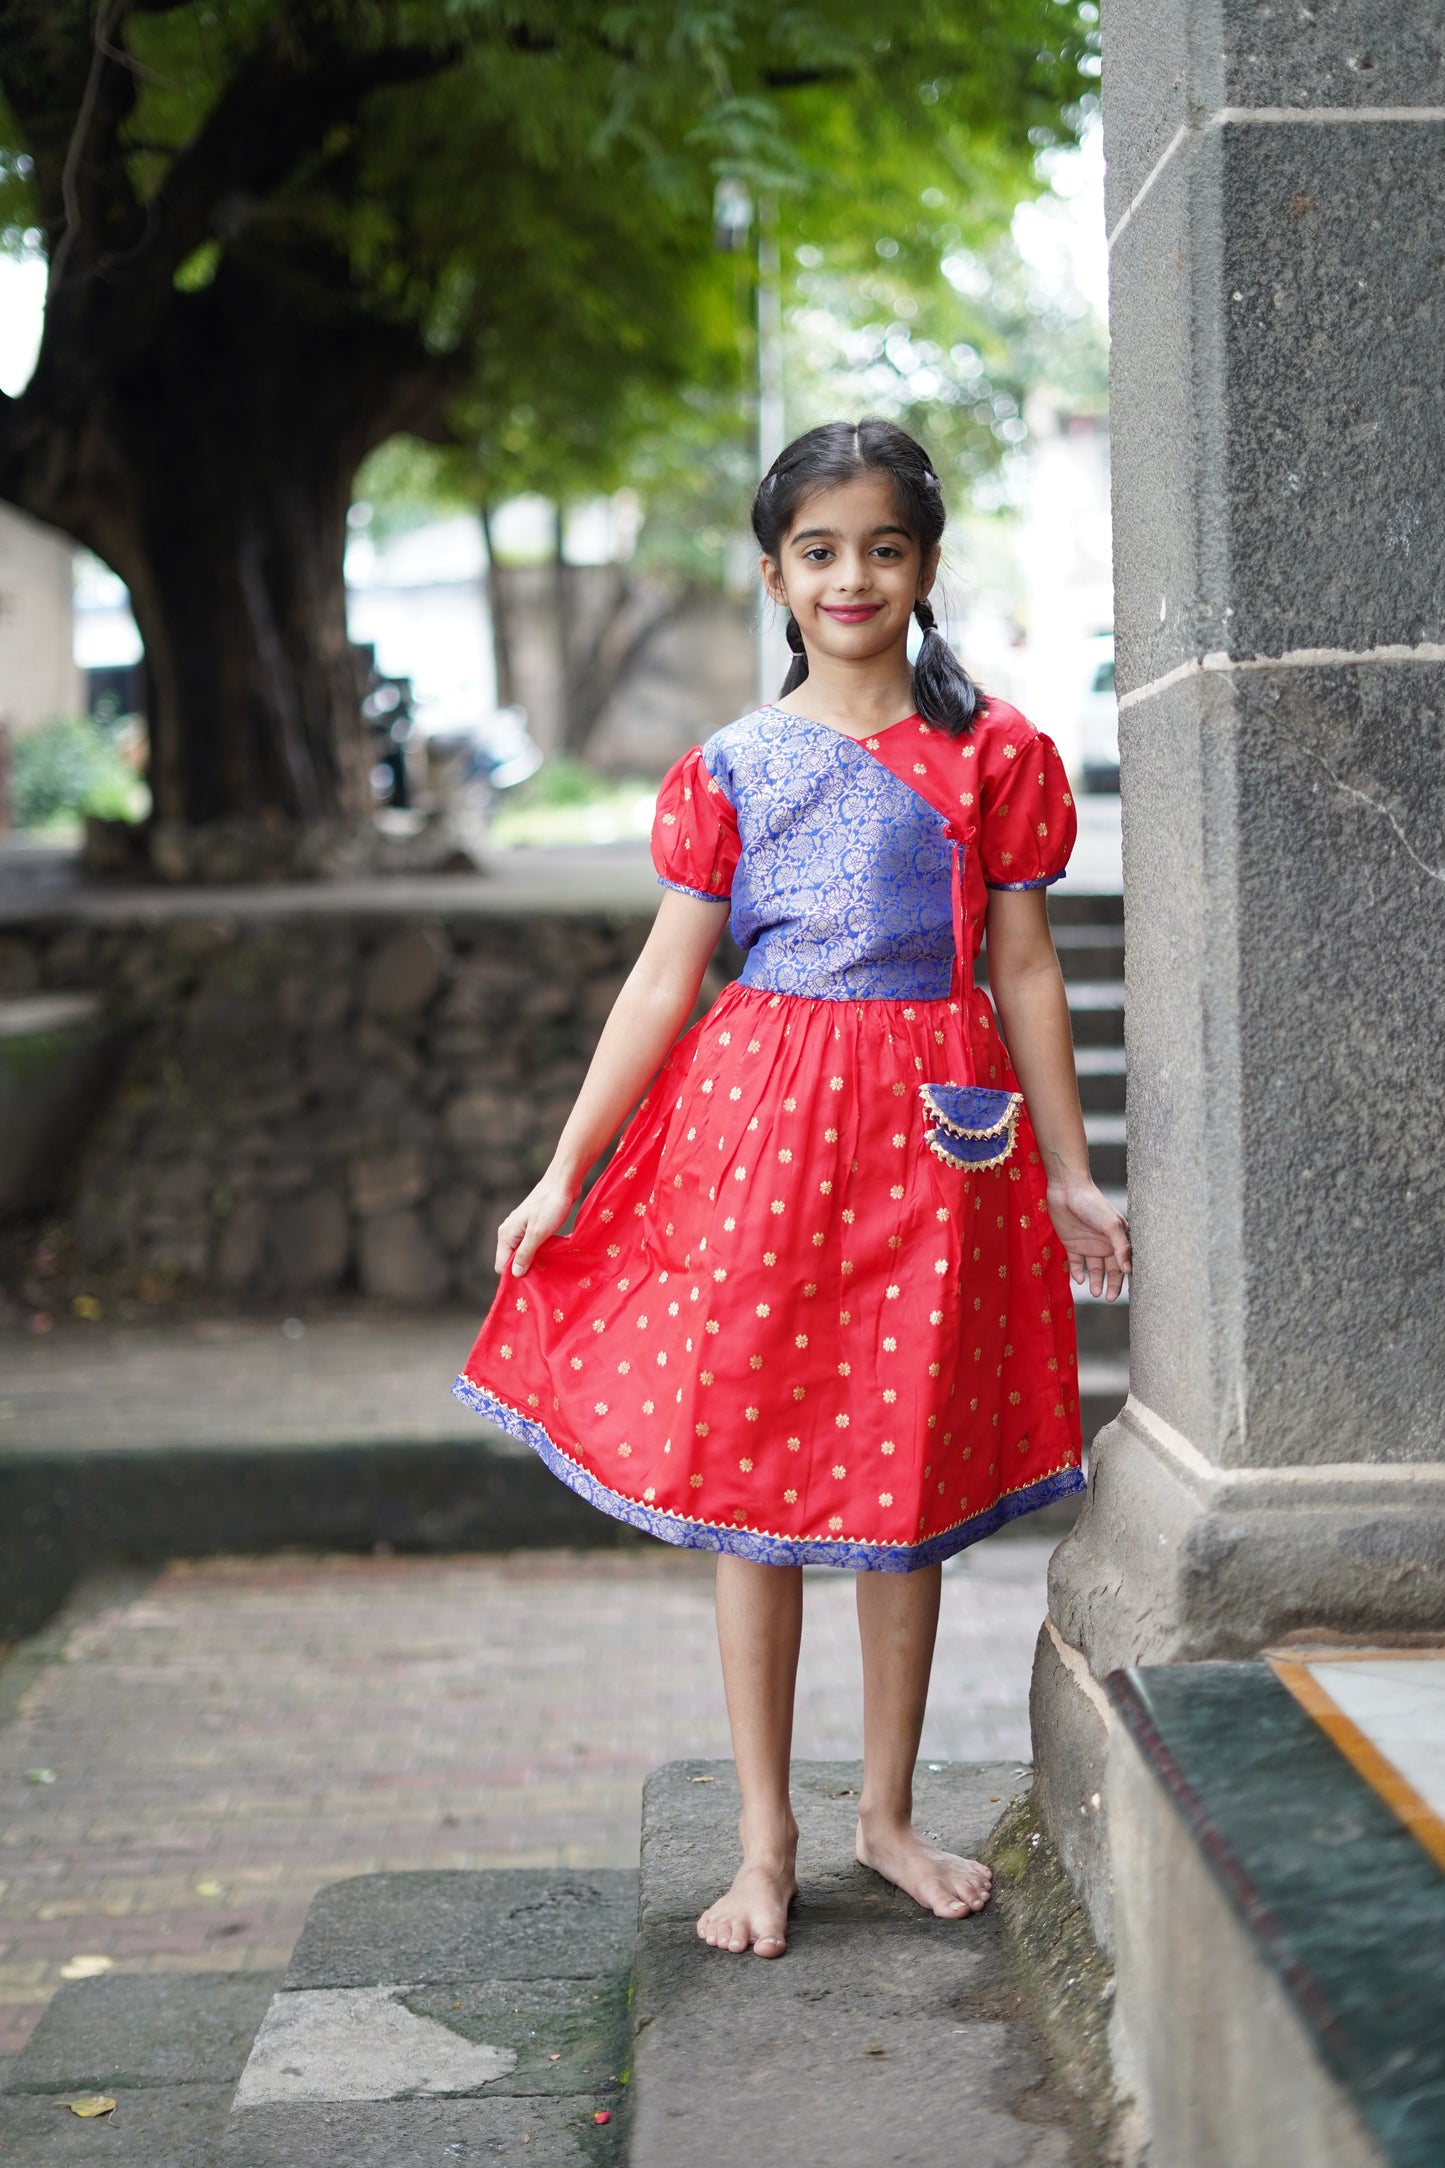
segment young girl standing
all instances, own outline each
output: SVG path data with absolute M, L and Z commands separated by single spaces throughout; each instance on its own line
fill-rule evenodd
M 935 628 L 929 603 L 945 516 L 939 481 L 922 446 L 891 424 L 869 420 L 813 429 L 784 450 L 760 486 L 752 515 L 768 594 L 785 609 L 793 664 L 779 700 L 726 727 L 674 765 L 660 792 L 652 849 L 665 892 L 652 934 L 617 1000 L 548 1172 L 498 1230 L 499 1293 L 456 1390 L 600 1509 L 675 1544 L 716 1550 L 719 1637 L 741 1800 L 742 1868 L 697 1927 L 714 1947 L 781 1956 L 796 1879 L 789 1765 L 805 1563 L 854 1570 L 864 1669 L 864 1765 L 856 1856 L 940 1917 L 979 1911 L 990 1893 L 987 1867 L 942 1851 L 912 1829 L 912 1795 L 946 1556 L 1083 1483 L 1071 1278 L 1114 1300 L 1130 1266 L 1127 1226 L 1090 1179 L 1062 978 L 1049 932 L 1043 891 L 1063 873 L 1076 827 L 1056 749 L 1008 704 L 980 696 Z M 748 962 L 700 1023 L 679 1038 L 728 915 Z M 637 1110 L 567 1237 L 558 1235 L 589 1169 L 632 1107 Z M 972 975 L 985 932 L 995 1009 Z M 914 670 L 905 651 L 912 620 L 924 633 Z

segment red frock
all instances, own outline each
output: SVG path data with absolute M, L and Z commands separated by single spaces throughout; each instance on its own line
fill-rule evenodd
M 537 1452 L 563 1481 L 602 1510 L 671 1542 L 769 1561 L 904 1571 L 938 1560 L 1083 1483 L 1073 1305 L 1064 1254 L 1048 1218 L 1040 1156 L 1025 1112 L 1008 1160 L 992 1170 L 959 1169 L 928 1150 L 921 1083 L 1017 1088 L 989 998 L 971 982 L 990 887 L 1033 888 L 1060 878 L 1075 836 L 1075 814 L 1057 750 L 1012 707 L 994 699 L 967 738 L 955 739 L 912 716 L 862 743 L 774 706 L 740 719 L 676 763 L 660 791 L 652 850 L 663 883 L 707 899 L 731 898 L 733 932 L 748 953 L 744 974 L 674 1046 L 567 1234 L 546 1242 L 525 1277 L 505 1276 L 455 1391 Z M 966 930 L 967 972 L 955 969 L 955 920 Z

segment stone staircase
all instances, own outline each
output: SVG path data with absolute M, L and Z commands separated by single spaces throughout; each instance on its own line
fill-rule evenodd
M 1119 893 L 1055 893 L 1050 898 L 1050 919 L 1067 989 L 1078 1079 L 1093 1173 L 1101 1188 L 1124 1210 L 1126 1187 L 1123 898 Z M 1099 1430 L 1118 1414 L 1128 1393 L 1129 1295 L 1112 1304 L 1093 1298 L 1085 1288 L 1075 1290 L 1083 1431 L 1086 1450 Z M 1067 1527 L 1078 1514 L 1078 1501 L 1071 1498 L 1045 1510 L 1045 1526 Z M 1037 1515 L 1024 1525 L 1040 1525 Z
M 1051 922 L 1067 988 L 1081 1098 L 1093 1172 L 1099 1184 L 1123 1210 L 1126 1199 L 1123 898 L 1118 894 L 1056 895 L 1051 898 Z M 1128 1390 L 1129 1315 L 1127 1294 L 1114 1305 L 1092 1298 L 1086 1289 L 1075 1291 L 1085 1446 L 1122 1406 Z
M 430 1872 L 360 1876 L 319 1891 L 283 1981 L 216 1974 L 166 1979 L 119 1975 L 62 1989 L 0 2090 L 0 2158 L 36 2165 L 99 2155 L 135 2168 L 426 2168 L 491 2159 L 554 2168 L 709 2168 L 740 2153 L 755 2168 L 789 2168 L 824 2157 L 836 2168 L 874 2168 L 885 2131 L 887 2159 L 904 2168 L 1069 2168 L 1078 2158 L 1070 2113 L 1014 1979 L 1000 1908 L 963 1923 L 934 1921 L 851 1859 L 860 1765 L 795 1764 L 801 1887 L 788 1958 L 775 1964 L 708 1951 L 693 1931 L 697 1912 L 731 1879 L 738 1799 L 730 1763 L 675 1763 L 655 1773 L 645 1792 L 640 1876 L 619 1871 Z M 1009 1763 L 920 1767 L 919 1817 L 950 1844 L 976 1852 L 1027 1788 L 1027 1773 Z M 64 2103 L 86 2094 L 108 2097 L 114 2108 L 82 2120 Z

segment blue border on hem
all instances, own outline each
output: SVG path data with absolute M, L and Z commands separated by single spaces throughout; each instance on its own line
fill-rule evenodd
M 614 1492 L 558 1448 L 541 1426 L 462 1375 L 453 1383 L 452 1396 L 533 1449 L 552 1473 L 577 1495 L 607 1515 L 679 1547 L 729 1553 L 757 1562 L 778 1565 L 822 1565 L 844 1570 L 907 1572 L 940 1562 L 1014 1520 L 1087 1486 L 1081 1467 L 1067 1468 L 997 1500 L 990 1508 L 918 1545 L 876 1545 L 842 1539 L 783 1537 L 702 1522 L 654 1510 Z
M 991 891 L 1015 892 L 1035 889 L 1054 885 L 1068 876 L 1066 867 L 1055 875 L 1028 881 L 1014 882 L 985 882 L 985 886 Z

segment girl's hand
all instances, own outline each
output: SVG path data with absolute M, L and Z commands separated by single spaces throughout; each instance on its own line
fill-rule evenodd
M 553 1234 L 570 1212 L 576 1196 L 575 1187 L 549 1170 L 517 1208 L 502 1221 L 498 1230 L 495 1269 L 500 1276 L 509 1270 L 513 1276 L 524 1276 L 540 1245 Z
M 1128 1224 L 1091 1180 L 1050 1182 L 1047 1192 L 1048 1211 L 1057 1235 L 1065 1247 L 1071 1280 L 1080 1285 L 1087 1279 L 1092 1294 L 1113 1301 L 1119 1298 L 1132 1263 Z

